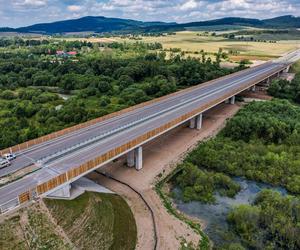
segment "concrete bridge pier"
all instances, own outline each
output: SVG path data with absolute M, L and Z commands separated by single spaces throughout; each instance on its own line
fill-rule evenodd
M 256 91 L 256 85 L 255 85 L 251 87 L 251 91 L 254 92 Z
M 189 127 L 192 129 L 194 129 L 196 125 L 196 117 L 194 117 L 190 119 L 190 122 Z
M 290 71 L 290 66 L 289 66 L 282 72 L 287 73 Z
M 71 184 L 67 184 L 65 185 L 64 185 L 55 191 L 47 195 L 48 198 L 63 199 L 67 199 L 71 197 Z
M 196 121 L 196 126 L 195 126 L 197 130 L 200 130 L 202 128 L 203 114 L 198 114 L 200 115 L 197 115 L 195 119 Z
M 200 114 L 190 119 L 189 124 L 190 122 L 189 127 L 189 128 L 194 129 L 200 130 L 202 127 L 202 121 L 203 117 L 202 114 Z
M 130 167 L 134 167 L 135 165 L 135 151 L 133 150 L 127 153 L 127 166 Z
M 135 149 L 135 167 L 137 171 L 138 169 L 138 171 L 142 169 L 143 167 L 143 157 L 142 152 L 143 154 L 142 148 L 141 146 Z
M 141 170 L 143 167 L 143 161 L 142 148 L 141 146 L 135 149 L 134 149 L 127 153 L 127 166 L 130 167 L 135 167 L 137 171 L 138 170 Z
M 234 105 L 235 103 L 235 101 L 236 97 L 234 96 L 230 98 L 230 104 Z

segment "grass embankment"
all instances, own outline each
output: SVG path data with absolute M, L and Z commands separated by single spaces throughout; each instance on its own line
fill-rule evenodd
M 39 205 L 35 205 L 28 209 L 20 211 L 18 215 L 9 219 L 4 222 L 0 224 L 0 249 L 10 250 L 14 250 L 18 249 L 22 250 L 43 249 L 58 249 L 62 250 L 67 249 L 71 249 L 71 246 L 58 234 L 56 230 L 56 226 L 50 221 L 46 214 L 41 211 Z
M 46 199 L 45 202 L 50 211 L 60 228 L 49 218 L 49 214 L 42 209 L 39 204 L 32 205 L 30 208 L 18 211 L 18 215 L 2 222 L 0 225 L 0 250 L 21 250 L 50 249 L 56 250 L 79 249 L 90 249 L 131 250 L 135 249 L 137 238 L 137 231 L 135 221 L 132 213 L 126 202 L 120 196 L 108 194 L 86 193 L 73 201 L 53 200 Z M 62 234 L 61 229 L 62 228 L 65 234 Z M 68 240 L 72 241 L 72 247 Z
M 137 231 L 135 221 L 132 213 L 126 202 L 121 197 L 116 195 L 91 193 L 87 192 L 78 198 L 72 201 L 52 200 L 44 200 L 47 206 L 58 223 L 63 229 L 75 246 L 80 249 L 122 249 L 126 250 L 135 249 L 137 237 Z

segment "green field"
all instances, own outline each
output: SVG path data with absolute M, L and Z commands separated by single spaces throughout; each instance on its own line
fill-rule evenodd
M 61 249 L 59 250 L 71 249 L 71 246 L 58 234 L 56 230 L 56 226 L 50 221 L 46 214 L 41 211 L 39 206 L 37 205 L 27 209 L 19 212 L 18 215 L 0 224 L 0 249 L 10 250 L 14 250 L 18 249 L 22 250 L 41 249 Z

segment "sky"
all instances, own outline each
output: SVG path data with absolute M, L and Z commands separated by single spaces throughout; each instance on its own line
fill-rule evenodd
M 37 23 L 51 22 L 61 20 L 78 18 L 86 15 L 126 18 L 144 21 L 157 21 L 176 22 L 180 23 L 187 22 L 206 20 L 224 17 L 233 16 L 264 19 L 284 15 L 291 15 L 300 16 L 300 0 L 108 0 L 107 0 L 0 0 L 0 27 L 21 27 Z

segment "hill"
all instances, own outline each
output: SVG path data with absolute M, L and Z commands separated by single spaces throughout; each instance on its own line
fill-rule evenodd
M 97 17 L 91 16 L 88 16 L 77 19 L 68 20 L 49 23 L 36 24 L 31 26 L 18 28 L 14 31 L 25 33 L 43 33 L 50 34 L 57 33 L 80 32 L 93 32 L 97 33 L 112 32 L 122 32 L 137 31 L 141 29 L 146 27 L 153 26 L 167 25 L 166 23 L 158 22 L 145 22 L 127 19 L 112 18 L 108 18 L 101 16 Z
M 43 23 L 14 29 L 5 27 L 6 28 L 0 28 L 0 32 L 9 32 L 32 33 L 51 34 L 60 33 L 83 32 L 108 33 L 120 33 L 143 32 L 153 32 L 176 31 L 181 31 L 190 28 L 228 25 L 237 26 L 244 26 L 262 28 L 275 28 L 279 29 L 286 28 L 300 28 L 300 17 L 288 15 L 269 19 L 261 20 L 257 19 L 234 17 L 230 17 L 206 21 L 194 22 L 178 24 L 179 23 L 149 22 L 145 22 L 128 19 L 112 18 L 108 18 L 101 16 L 88 16 L 77 19 L 67 20 L 50 23 Z
M 265 27 L 278 28 L 276 27 L 283 28 L 300 28 L 300 17 L 290 16 L 292 15 L 285 15 L 287 16 L 275 17 L 277 18 L 267 19 L 263 20 L 264 25 Z
M 212 27 L 221 26 L 243 26 L 261 28 L 273 28 L 278 29 L 289 28 L 291 29 L 296 28 L 300 28 L 300 17 L 296 17 L 289 15 L 285 16 L 282 16 L 270 19 L 265 19 L 263 20 L 246 18 L 234 17 L 229 17 L 218 19 L 206 21 L 196 22 L 185 23 L 181 24 L 167 25 L 161 25 L 158 29 L 171 29 L 169 28 L 178 29 L 185 29 L 199 27 L 205 27 L 214 26 Z

